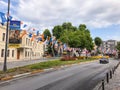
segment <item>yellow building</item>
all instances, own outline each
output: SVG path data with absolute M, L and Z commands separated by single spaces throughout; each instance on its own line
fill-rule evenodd
M 21 43 L 18 45 L 12 44 L 14 45 L 8 45 L 8 49 L 7 60 L 10 61 L 14 61 L 19 60 L 17 61 L 22 60 L 29 60 L 38 59 L 42 58 L 43 52 L 44 54 L 43 45 L 44 47 L 43 43 L 37 42 L 36 40 L 32 40 L 31 42 L 31 38 L 26 34 L 22 37 Z M 6 30 L 6 26 L 4 26 L 0 25 L 0 61 L 3 61 L 4 60 L 5 46 L 5 42 Z

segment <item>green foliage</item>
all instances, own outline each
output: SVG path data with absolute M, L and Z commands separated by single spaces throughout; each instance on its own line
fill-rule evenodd
M 61 34 L 63 31 L 63 27 L 59 25 L 58 25 L 54 27 L 52 31 L 53 32 L 53 36 L 57 37 L 55 38 L 58 39 L 59 39 L 61 35 Z
M 83 23 L 82 25 L 79 26 L 78 30 L 73 31 L 75 30 L 64 30 L 64 33 L 63 31 L 61 38 L 60 36 L 61 41 L 66 43 L 71 47 L 76 47 L 77 48 L 78 47 L 82 49 L 86 48 L 87 49 L 90 51 L 93 49 L 93 41 L 91 37 L 90 32 Z M 65 25 L 64 26 L 65 28 Z
M 63 35 L 64 31 L 68 31 L 66 30 L 71 31 L 76 31 L 77 29 L 77 27 L 73 26 L 72 25 L 70 22 L 66 22 L 61 25 L 58 25 L 53 28 L 52 33 L 53 31 L 53 36 L 57 37 L 55 38 L 58 39 Z
M 102 42 L 101 38 L 100 37 L 96 37 L 94 40 L 94 41 L 97 46 L 97 54 L 100 54 L 100 51 L 98 49 L 100 46 Z
M 102 41 L 100 37 L 96 37 L 94 40 L 95 44 L 99 47 L 101 45 Z
M 52 31 L 53 32 L 53 36 L 55 36 L 58 40 L 59 38 L 62 42 L 66 43 L 71 47 L 84 49 L 85 48 L 89 50 L 90 52 L 92 50 L 94 45 L 93 44 L 93 39 L 91 37 L 90 32 L 87 28 L 85 24 L 80 24 L 78 28 L 74 26 L 69 22 L 65 22 L 61 25 L 55 26 Z
M 84 24 L 80 24 L 78 29 L 82 31 L 85 30 L 86 30 L 86 25 Z
M 52 51 L 51 45 L 48 45 L 48 53 L 50 54 Z
M 70 22 L 66 22 L 62 24 L 62 26 L 63 30 L 74 31 L 78 30 L 77 29 L 77 27 L 73 26 Z
M 116 47 L 120 52 L 120 42 L 118 42 Z
M 71 47 L 78 47 L 79 46 L 78 41 L 79 43 L 79 38 L 80 37 L 76 36 L 76 32 L 65 30 L 63 33 L 63 34 L 60 39 L 62 42 L 66 43 Z
M 49 30 L 47 29 L 45 29 L 45 31 L 43 33 L 45 37 L 44 39 L 48 38 L 47 37 L 47 36 L 51 37 L 51 34 Z
M 72 29 L 72 25 L 69 21 L 67 24 L 65 21 L 62 25 L 62 26 L 64 30 L 68 30 Z
M 85 42 L 85 48 L 90 51 L 92 50 L 94 46 L 92 38 L 90 34 L 90 32 L 87 28 L 85 31 L 85 39 L 86 37 Z

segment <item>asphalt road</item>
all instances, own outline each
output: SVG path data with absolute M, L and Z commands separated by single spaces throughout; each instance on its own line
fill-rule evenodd
M 93 89 L 98 82 L 102 80 L 102 78 L 106 75 L 104 74 L 108 71 L 118 63 L 118 61 L 116 60 L 110 60 L 110 63 L 108 64 L 99 64 L 99 62 L 87 63 L 89 64 L 76 65 L 68 68 L 60 69 L 56 71 L 50 72 L 39 74 L 34 75 L 24 78 L 16 80 L 11 81 L 0 85 L 0 90 L 93 90 Z

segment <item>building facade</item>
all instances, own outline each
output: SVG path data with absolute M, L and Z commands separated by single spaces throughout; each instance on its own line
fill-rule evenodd
M 115 40 L 106 40 L 108 41 L 103 41 L 100 47 L 100 50 L 102 50 L 102 52 L 112 54 L 116 49 L 117 41 Z
M 12 61 L 15 60 L 13 61 L 19 60 L 17 61 L 22 60 L 29 60 L 38 59 L 42 58 L 42 56 L 44 53 L 43 46 L 44 46 L 43 42 L 38 42 L 36 39 L 32 40 L 31 39 L 28 35 L 27 33 L 22 37 L 21 42 L 19 45 L 19 48 L 17 45 L 17 47 L 14 45 L 10 46 L 9 44 L 8 46 L 7 59 L 8 61 Z M 6 38 L 5 40 L 6 32 L 6 27 L 1 25 L 0 26 L 0 33 L 1 31 L 0 36 L 0 61 L 3 61 L 4 60 L 5 48 L 5 42 Z M 23 32 L 22 30 L 21 32 Z

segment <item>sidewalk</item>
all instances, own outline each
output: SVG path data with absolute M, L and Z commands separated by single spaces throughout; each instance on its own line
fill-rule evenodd
M 119 65 L 114 74 L 112 80 L 111 78 L 109 83 L 105 85 L 105 90 L 120 90 L 120 65 Z
M 49 60 L 55 60 L 59 58 L 57 57 L 54 57 L 50 58 L 42 58 L 34 60 L 27 60 L 15 61 L 7 62 L 7 69 L 14 68 L 15 67 L 19 67 L 31 64 L 33 64 L 41 62 L 45 62 Z M 0 70 L 4 69 L 3 68 L 3 62 L 0 62 Z

